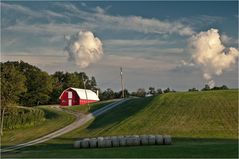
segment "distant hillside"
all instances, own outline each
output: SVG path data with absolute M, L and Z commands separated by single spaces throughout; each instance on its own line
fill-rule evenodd
M 124 104 L 124 105 L 117 108 L 100 116 L 95 120 L 88 124 L 84 127 L 74 131 L 67 135 L 76 137 L 114 135 L 139 134 L 168 134 L 177 137 L 191 137 L 214 138 L 237 138 L 238 126 L 238 90 L 221 90 L 219 91 L 187 92 L 169 93 L 159 96 L 144 98 L 133 99 Z

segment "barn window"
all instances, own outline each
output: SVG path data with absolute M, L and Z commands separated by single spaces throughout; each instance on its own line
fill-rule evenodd
M 68 98 L 72 98 L 72 92 L 68 92 Z

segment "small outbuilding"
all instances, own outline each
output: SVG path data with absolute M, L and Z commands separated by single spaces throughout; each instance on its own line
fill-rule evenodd
M 89 103 L 98 102 L 99 100 L 99 99 L 98 95 L 94 92 L 90 90 L 84 89 L 75 88 L 69 87 L 71 88 L 68 88 L 62 92 L 59 98 L 61 107 L 62 106 L 68 106 L 81 105 Z

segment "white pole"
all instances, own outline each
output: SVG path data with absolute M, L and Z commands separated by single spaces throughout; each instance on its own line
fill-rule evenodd
M 124 98 L 124 89 L 123 80 L 123 76 L 122 67 L 120 67 L 120 70 L 121 80 L 122 94 L 122 98 Z
M 90 109 L 88 99 L 88 97 L 85 85 L 85 81 L 82 73 L 82 78 L 84 86 L 85 93 L 87 101 L 88 109 L 89 111 Z

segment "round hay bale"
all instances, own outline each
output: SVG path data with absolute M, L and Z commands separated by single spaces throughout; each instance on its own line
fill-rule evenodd
M 139 135 L 133 135 L 133 137 L 139 138 Z
M 139 135 L 133 135 L 134 139 L 134 145 L 137 145 L 135 146 L 140 145 L 140 139 Z
M 122 146 L 126 146 L 126 138 L 124 136 L 120 136 L 119 138 L 118 136 L 119 141 L 119 145 Z
M 162 145 L 163 143 L 163 136 L 161 135 L 155 135 L 155 143 L 158 145 Z
M 120 143 L 119 142 L 119 138 L 114 136 L 115 137 L 111 137 L 112 142 L 112 146 L 115 147 L 119 147 Z
M 163 144 L 168 145 L 172 144 L 172 141 L 171 136 L 167 135 L 164 135 L 163 138 Z
M 97 146 L 97 139 L 95 138 L 91 138 L 89 141 L 89 147 L 92 148 L 96 148 Z
M 132 137 L 132 135 L 131 135 L 127 135 L 123 137 L 128 138 Z
M 112 147 L 112 143 L 111 139 L 107 139 L 109 138 L 105 139 L 105 137 L 103 141 L 104 141 L 104 147 L 108 147 L 106 148 L 111 147 Z
M 82 140 L 81 143 L 81 147 L 84 148 L 89 148 L 89 138 L 86 138 Z
M 148 138 L 148 144 L 151 145 L 155 145 L 155 135 L 149 135 Z
M 105 138 L 103 137 L 97 137 L 97 140 L 103 140 Z
M 105 143 L 104 145 L 104 138 L 102 137 L 98 137 L 97 140 L 97 146 L 100 148 L 104 147 Z
M 128 136 L 124 138 L 126 138 L 126 145 L 128 146 L 132 146 L 133 144 L 133 137 Z
M 134 136 L 133 139 L 133 146 L 137 146 L 140 145 L 140 140 L 139 136 Z
M 140 145 L 140 141 L 139 137 L 133 136 L 129 137 L 126 137 L 126 145 L 129 146 L 136 146 Z
M 81 148 L 81 141 L 83 140 L 78 140 L 74 142 L 74 147 L 77 148 Z
M 148 145 L 149 144 L 148 137 L 147 135 L 141 135 L 139 136 L 141 145 Z

